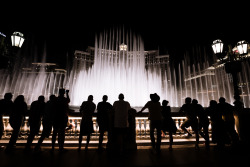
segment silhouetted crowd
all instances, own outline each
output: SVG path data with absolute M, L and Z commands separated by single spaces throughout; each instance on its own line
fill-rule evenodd
M 32 102 L 29 111 L 23 95 L 18 95 L 12 102 L 13 93 L 6 93 L 3 99 L 0 100 L 0 140 L 4 132 L 3 117 L 4 114 L 9 115 L 9 122 L 13 130 L 8 144 L 4 150 L 7 152 L 14 150 L 20 131 L 22 125 L 26 115 L 29 115 L 28 122 L 30 127 L 26 144 L 25 151 L 31 151 L 34 138 L 38 135 L 41 125 L 44 126 L 37 144 L 35 144 L 34 151 L 40 151 L 43 141 L 52 134 L 52 146 L 51 151 L 55 151 L 55 143 L 57 138 L 60 153 L 64 151 L 65 132 L 73 127 L 69 123 L 68 117 L 72 111 L 69 107 L 70 99 L 68 95 L 69 91 L 64 89 L 59 89 L 59 96 L 51 95 L 46 103 L 45 97 L 41 95 L 37 100 Z M 235 128 L 235 121 L 234 117 L 235 113 L 245 107 L 237 96 L 234 106 L 226 102 L 226 99 L 222 97 L 218 101 L 211 100 L 209 106 L 206 108 L 199 104 L 197 99 L 193 99 L 187 97 L 184 104 L 180 108 L 179 112 L 185 115 L 186 119 L 181 125 L 181 129 L 186 133 L 188 137 L 194 135 L 187 129 L 191 127 L 196 139 L 195 145 L 195 149 L 199 150 L 199 139 L 201 135 L 205 140 L 205 145 L 206 149 L 210 150 L 210 142 L 217 143 L 217 149 L 224 149 L 225 145 L 230 145 L 234 148 L 239 142 L 239 136 Z M 79 142 L 78 151 L 81 151 L 82 140 L 83 136 L 86 136 L 85 150 L 88 150 L 88 146 L 91 138 L 91 134 L 94 132 L 93 123 L 93 116 L 96 109 L 97 111 L 97 121 L 99 128 L 99 138 L 98 151 L 104 151 L 103 142 L 104 133 L 108 132 L 108 144 L 113 146 L 119 153 L 123 153 L 126 149 L 126 144 L 128 139 L 135 130 L 135 126 L 133 122 L 130 118 L 131 113 L 136 114 L 136 110 L 131 107 L 129 102 L 124 100 L 124 96 L 122 93 L 118 95 L 118 100 L 111 105 L 108 101 L 108 96 L 104 94 L 103 100 L 96 105 L 93 101 L 93 95 L 89 95 L 87 100 L 82 102 L 79 110 L 82 117 L 80 125 Z M 150 100 L 141 109 L 138 113 L 142 113 L 147 107 L 148 111 L 148 118 L 150 122 L 150 135 L 152 150 L 157 153 L 161 153 L 161 143 L 162 137 L 169 133 L 169 150 L 172 151 L 173 139 L 173 134 L 177 133 L 177 128 L 171 114 L 171 108 L 168 101 L 164 99 L 160 103 L 160 96 L 155 93 L 150 95 Z M 212 129 L 212 140 L 210 141 L 209 132 L 209 124 L 210 120 Z M 155 131 L 157 135 L 155 140 Z

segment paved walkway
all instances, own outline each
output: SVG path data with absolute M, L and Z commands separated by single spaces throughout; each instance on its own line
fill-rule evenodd
M 179 144 L 173 146 L 173 151 L 169 151 L 167 145 L 163 145 L 161 153 L 159 154 L 154 153 L 149 146 L 138 146 L 136 151 L 132 151 L 125 153 L 121 155 L 114 153 L 110 153 L 105 150 L 102 153 L 97 151 L 96 147 L 90 147 L 88 151 L 83 150 L 80 152 L 77 151 L 77 147 L 69 146 L 71 147 L 66 147 L 67 151 L 62 153 L 60 153 L 57 149 L 52 153 L 49 147 L 44 146 L 41 152 L 36 152 L 24 153 L 24 146 L 17 146 L 16 150 L 10 153 L 7 153 L 2 150 L 0 152 L 0 158 L 1 156 L 0 165 L 1 167 L 8 166 L 14 167 L 15 166 L 21 167 L 22 166 L 28 167 L 29 166 L 37 167 L 38 166 L 44 166 L 42 167 L 53 166 L 68 167 L 79 166 L 83 167 L 88 166 L 124 166 L 128 167 L 137 166 L 172 166 L 191 167 L 197 166 L 197 167 L 232 166 L 239 167 L 243 166 L 250 167 L 250 152 L 244 146 L 234 150 L 228 147 L 224 151 L 220 151 L 216 150 L 214 145 L 211 145 L 211 149 L 209 151 L 205 150 L 204 145 L 200 143 L 200 151 L 195 150 L 193 144 L 187 144 L 183 145 Z

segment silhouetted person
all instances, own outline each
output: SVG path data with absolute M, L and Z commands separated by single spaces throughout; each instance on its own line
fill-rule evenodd
M 233 102 L 234 106 L 234 114 L 238 116 L 239 116 L 239 114 L 244 108 L 244 104 L 241 99 L 239 95 L 235 95 L 234 97 L 235 101 Z
M 67 127 L 68 119 L 69 105 L 70 99 L 68 94 L 69 90 L 66 90 L 66 93 L 65 91 L 65 89 L 59 89 L 59 94 L 55 101 L 55 115 L 53 123 L 53 127 L 52 142 L 52 152 L 54 149 L 55 143 L 57 135 L 58 135 L 59 152 L 60 151 L 64 151 L 65 132 L 65 128 Z M 65 96 L 65 92 L 67 97 L 63 97 Z
M 228 140 L 223 119 L 222 118 L 222 111 L 218 109 L 217 101 L 213 100 L 211 100 L 208 107 L 205 110 L 206 114 L 210 117 L 212 129 L 212 141 L 213 143 L 217 143 L 217 148 L 219 149 L 223 149 L 225 145 L 226 141 L 227 140 Z
M 4 132 L 3 116 L 4 114 L 9 115 L 13 109 L 13 104 L 12 97 L 13 97 L 12 93 L 5 93 L 4 98 L 5 99 L 1 99 L 0 102 L 0 141 L 2 138 L 2 136 Z M 0 147 L 3 148 L 3 146 Z
M 240 119 L 242 111 L 244 108 L 244 103 L 242 101 L 240 96 L 239 95 L 235 95 L 234 97 L 235 101 L 233 102 L 234 106 L 234 114 L 236 117 L 235 121 L 236 127 L 238 134 L 240 140 L 242 138 L 241 127 L 244 125 L 240 125 L 239 119 Z
M 129 126 L 128 117 L 128 113 L 131 108 L 130 104 L 129 102 L 124 100 L 124 96 L 121 92 L 118 97 L 119 100 L 114 102 L 113 104 L 114 114 L 114 128 L 115 142 L 117 142 L 118 146 L 118 148 L 117 148 L 120 154 L 124 152 L 125 150 L 125 146 L 128 130 Z
M 32 102 L 30 107 L 29 116 L 29 120 L 28 120 L 30 127 L 30 133 L 29 133 L 26 145 L 25 150 L 28 151 L 31 149 L 31 145 L 33 141 L 35 136 L 38 135 L 40 129 L 42 117 L 44 113 L 45 105 L 45 98 L 44 96 L 40 96 L 39 95 L 38 100 Z
M 49 137 L 51 133 L 53 124 L 53 122 L 55 115 L 55 106 L 56 96 L 54 95 L 50 95 L 49 99 L 50 100 L 46 102 L 45 107 L 44 113 L 42 119 L 43 130 L 41 135 L 35 148 L 36 151 L 40 150 L 41 145 L 44 139 Z
M 240 112 L 244 107 L 244 104 L 241 100 L 240 96 L 236 96 L 238 95 L 234 96 L 235 101 L 233 102 L 234 106 L 236 112 Z
M 9 151 L 14 148 L 15 145 L 18 138 L 19 132 L 20 132 L 20 128 L 23 122 L 25 114 L 26 114 L 27 110 L 27 104 L 24 99 L 24 96 L 22 95 L 18 95 L 14 101 L 13 109 L 10 114 L 10 118 L 9 120 L 10 124 L 13 129 L 11 136 L 11 137 L 8 144 L 6 148 L 6 151 Z
M 176 133 L 177 129 L 177 128 L 173 119 L 172 118 L 171 111 L 171 107 L 169 106 L 168 105 L 169 102 L 167 100 L 163 100 L 162 103 L 162 112 L 161 110 L 163 118 L 162 130 L 164 133 L 167 132 L 169 133 L 169 150 L 172 151 L 173 137 L 173 133 Z
M 206 149 L 209 149 L 210 145 L 209 138 L 208 130 L 209 124 L 209 120 L 207 114 L 206 114 L 204 109 L 202 105 L 200 104 L 198 104 L 198 100 L 197 99 L 193 99 L 192 101 L 192 105 L 194 110 L 196 113 L 198 117 L 198 129 L 199 133 L 205 140 L 205 145 Z
M 224 120 L 226 131 L 229 135 L 231 140 L 231 144 L 232 146 L 236 146 L 237 143 L 238 145 L 239 137 L 235 129 L 235 125 L 234 112 L 234 108 L 231 104 L 227 103 L 225 98 L 224 97 L 220 97 L 219 99 L 218 108 L 222 113 L 222 119 Z
M 150 98 L 151 100 L 147 102 L 144 106 L 138 113 L 140 113 L 146 109 L 147 107 L 149 112 L 149 116 L 148 118 L 150 121 L 150 134 L 151 142 L 153 150 L 154 151 L 155 149 L 158 153 L 160 152 L 161 140 L 161 133 L 162 123 L 163 117 L 161 111 L 162 110 L 160 102 L 159 103 L 160 98 L 156 93 L 154 94 L 150 94 Z M 154 134 L 155 128 L 157 132 L 157 141 L 155 144 L 155 139 Z
M 85 101 L 81 104 L 80 109 L 81 115 L 82 113 L 82 118 L 80 126 L 79 143 L 78 151 L 80 151 L 81 150 L 82 136 L 87 136 L 87 142 L 86 140 L 85 150 L 88 150 L 88 146 L 90 141 L 91 133 L 95 132 L 94 131 L 93 126 L 93 120 L 92 120 L 94 112 L 96 108 L 96 104 L 94 103 L 93 102 L 93 95 L 89 95 L 87 101 Z
M 192 135 L 186 128 L 190 127 L 191 126 L 193 131 L 194 131 L 196 138 L 195 149 L 199 149 L 199 142 L 198 125 L 198 120 L 195 112 L 194 111 L 191 103 L 192 99 L 190 97 L 186 97 L 188 98 L 185 98 L 185 104 L 182 105 L 179 111 L 180 113 L 184 113 L 186 117 L 186 120 L 182 123 L 181 128 L 181 129 L 187 133 L 188 133 L 188 136 L 192 136 Z
M 102 144 L 103 140 L 104 133 L 107 131 L 108 131 L 109 125 L 109 114 L 112 109 L 113 109 L 112 105 L 108 102 L 107 103 L 108 97 L 107 95 L 104 95 L 102 99 L 103 99 L 103 101 L 98 103 L 97 108 L 97 121 L 99 128 L 99 143 L 98 148 L 99 150 L 103 150 Z

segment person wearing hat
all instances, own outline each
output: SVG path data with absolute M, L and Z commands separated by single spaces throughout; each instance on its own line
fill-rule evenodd
M 155 149 L 158 154 L 160 152 L 161 140 L 161 133 L 162 123 L 163 117 L 161 111 L 161 105 L 159 101 L 160 100 L 160 96 L 155 93 L 154 94 L 150 94 L 150 98 L 151 100 L 147 102 L 144 106 L 138 113 L 140 113 L 146 109 L 147 108 L 148 108 L 149 114 L 148 118 L 150 121 L 150 133 L 151 143 L 153 151 L 154 151 Z M 156 128 L 157 134 L 157 142 L 155 143 L 154 131 Z

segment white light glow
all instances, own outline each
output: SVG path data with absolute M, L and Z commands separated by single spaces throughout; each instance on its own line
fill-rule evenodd
M 121 44 L 120 47 L 120 51 L 127 51 L 127 45 L 123 44 Z
M 18 32 L 14 32 L 12 36 L 11 35 L 12 46 L 15 46 L 21 48 L 24 41 L 24 38 L 22 33 Z
M 156 93 L 160 95 L 161 99 L 165 99 L 167 94 L 170 94 L 170 91 L 175 89 L 164 90 L 170 84 L 163 80 L 160 69 L 159 71 L 146 70 L 145 67 L 144 43 L 140 37 L 126 38 L 126 45 L 121 42 L 121 38 L 117 37 L 109 42 L 111 45 L 107 45 L 105 41 L 108 39 L 112 39 L 106 34 L 100 37 L 100 40 L 96 40 L 95 45 L 94 63 L 91 69 L 82 69 L 75 77 L 71 76 L 72 80 L 68 85 L 70 89 L 71 105 L 75 106 L 79 106 L 82 102 L 86 100 L 89 95 L 93 95 L 95 104 L 101 101 L 103 95 L 108 95 L 108 101 L 112 103 L 117 100 L 120 93 L 124 94 L 125 100 L 130 102 L 131 106 L 135 107 L 144 106 L 146 102 L 150 100 L 149 96 L 153 93 Z M 75 70 L 70 73 L 75 75 Z M 123 53 L 118 51 L 123 50 Z M 175 101 L 171 101 L 172 104 Z
M 220 53 L 222 53 L 223 49 L 223 44 L 221 40 L 220 39 L 216 39 L 218 40 L 213 41 L 212 47 L 215 54 Z
M 248 46 L 247 42 L 243 40 L 244 41 L 240 41 L 237 43 L 237 47 L 239 54 L 246 54 L 247 52 Z

